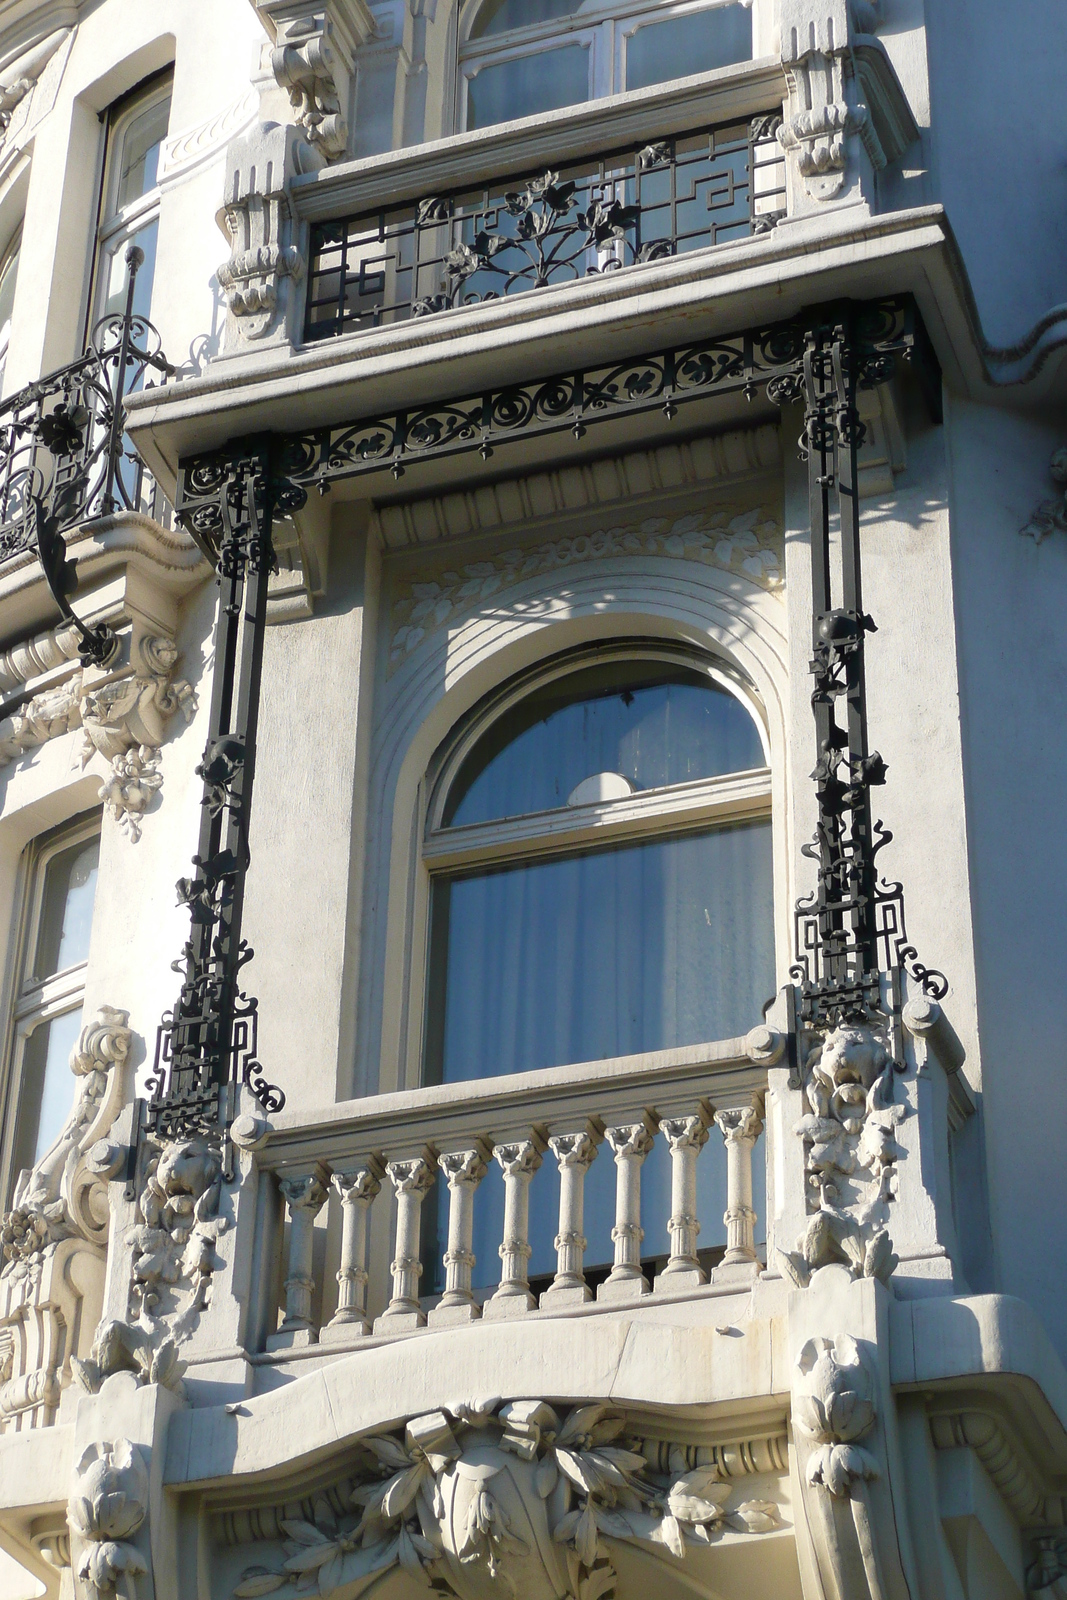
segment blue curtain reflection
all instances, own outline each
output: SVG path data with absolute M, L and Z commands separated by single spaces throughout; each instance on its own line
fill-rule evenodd
M 560 859 L 544 860 L 473 876 L 439 881 L 434 890 L 434 963 L 427 1067 L 429 1081 L 460 1081 L 732 1037 L 753 1027 L 774 987 L 770 825 L 758 821 Z

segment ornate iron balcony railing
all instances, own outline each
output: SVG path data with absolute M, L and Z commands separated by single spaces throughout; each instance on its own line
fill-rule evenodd
M 163 380 L 174 371 L 162 354 L 156 329 L 133 310 L 135 278 L 145 256 L 139 248 L 131 245 L 126 257 L 128 272 L 125 310 L 107 315 L 94 326 L 86 352 L 70 364 L 26 386 L 0 405 L 0 561 L 24 550 L 36 550 L 58 609 L 82 634 L 81 656 L 99 662 L 109 658 L 115 644 L 108 629 L 85 627 L 71 609 L 69 598 L 76 586 L 73 565 L 67 560 L 64 535 L 82 523 L 123 510 L 138 511 L 161 520 L 170 513 L 164 497 L 124 434 L 124 396 L 141 387 L 151 372 Z
M 305 339 L 315 340 L 499 298 L 693 251 L 770 229 L 785 211 L 784 165 L 776 135 L 781 117 L 767 112 L 748 123 L 702 129 L 561 164 L 557 170 L 513 173 L 484 185 L 418 199 L 312 227 Z

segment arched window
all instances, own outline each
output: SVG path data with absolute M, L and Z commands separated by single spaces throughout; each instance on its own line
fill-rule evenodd
M 458 1081 L 736 1037 L 754 1025 L 774 987 L 770 786 L 763 736 L 744 685 L 708 659 L 653 645 L 599 650 L 561 661 L 535 683 L 516 685 L 472 723 L 445 759 L 435 786 L 423 856 L 431 874 L 430 959 L 424 1070 L 427 1082 Z
M 485 0 L 475 12 L 460 50 L 459 127 L 474 129 L 746 61 L 753 53 L 751 0 L 728 0 L 715 4 L 694 0 L 662 4 L 605 4 L 603 0 Z
M 9 350 L 14 301 L 21 245 L 21 228 L 0 258 L 0 385 L 2 385 Z

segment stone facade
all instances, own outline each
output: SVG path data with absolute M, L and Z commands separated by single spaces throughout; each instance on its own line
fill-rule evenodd
M 467 1599 L 1009 1600 L 1067 1594 L 1067 1206 L 1059 1084 L 1067 1018 L 1061 833 L 1067 567 L 1063 20 L 1055 0 L 1012 8 L 927 0 L 745 0 L 748 57 L 627 90 L 625 54 L 664 21 L 715 22 L 698 1 L 587 7 L 560 24 L 595 64 L 596 98 L 463 131 L 476 74 L 560 41 L 544 16 L 504 49 L 474 0 L 104 0 L 0 5 L 0 270 L 21 237 L 0 410 L 0 926 L 5 975 L 0 1070 L 0 1596 L 57 1600 L 404 1600 L 427 1591 Z M 436 883 L 757 821 L 769 836 L 774 995 L 725 1037 L 479 1077 L 433 1069 L 443 998 Z M 451 827 L 449 789 L 487 728 L 570 666 L 634 659 L 706 676 L 757 729 L 763 765 L 642 790 L 614 771 L 585 775 L 566 805 Z M 152 318 L 165 352 L 113 418 L 73 375 L 42 404 L 35 383 L 76 360 L 106 300 L 103 261 L 115 238 L 148 244 Z M 833 938 L 827 833 L 880 789 L 868 831 L 876 952 L 847 1003 L 820 985 Z M 50 863 L 100 831 L 86 950 L 43 971 Z M 64 485 L 98 469 L 87 441 L 104 415 L 126 476 L 63 523 Z M 114 165 L 131 107 L 170 105 L 131 202 Z M 847 538 L 819 501 L 859 506 L 863 603 L 847 606 Z M 836 395 L 831 445 L 814 425 L 813 392 Z M 711 974 L 712 936 L 668 958 Z M 70 1079 L 40 1045 L 71 1026 Z M 837 576 L 818 596 L 819 528 Z M 647 220 L 673 183 L 671 222 Z M 198 1061 L 222 1062 L 205 1099 Z

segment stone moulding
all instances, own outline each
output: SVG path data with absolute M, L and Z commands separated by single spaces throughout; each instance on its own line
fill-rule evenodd
M 532 576 L 598 560 L 630 557 L 693 561 L 743 575 L 771 594 L 779 592 L 783 581 L 782 527 L 776 515 L 760 504 L 742 511 L 734 506 L 692 513 L 672 519 L 660 517 L 531 545 L 523 544 L 437 573 L 427 572 L 402 587 L 393 603 L 390 669 L 394 669 L 429 637 L 474 610 L 497 593 Z
M 614 1591 L 616 1550 L 630 1543 L 666 1564 L 687 1563 L 730 1533 L 755 1537 L 783 1526 L 777 1502 L 749 1497 L 722 1473 L 711 1452 L 658 1441 L 649 1446 L 624 1413 L 603 1402 L 560 1409 L 542 1400 L 474 1400 L 412 1418 L 404 1426 L 359 1439 L 357 1468 L 340 1486 L 312 1500 L 306 1516 L 294 1516 L 289 1507 L 216 1517 L 215 1533 L 226 1544 L 273 1535 L 259 1562 L 241 1569 L 230 1594 L 237 1600 L 270 1594 L 296 1599 L 311 1583 L 323 1597 L 384 1576 L 395 1567 L 441 1592 L 467 1597 L 489 1585 L 515 1597 L 552 1594 L 592 1600 Z M 785 1452 L 764 1441 L 763 1452 L 773 1472 Z M 705 1592 L 696 1574 L 688 1583 Z

